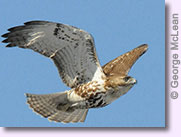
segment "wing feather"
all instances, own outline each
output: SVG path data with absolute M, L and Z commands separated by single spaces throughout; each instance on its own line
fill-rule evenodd
M 23 24 L 25 25 L 14 27 L 7 30 L 11 31 L 1 36 L 7 38 L 2 42 L 6 43 L 10 43 L 5 47 L 13 47 L 17 46 L 21 48 L 26 48 L 31 49 L 43 55 L 52 59 L 57 67 L 60 75 L 66 85 L 72 88 L 77 86 L 78 84 L 82 84 L 92 80 L 97 70 L 99 70 L 99 75 L 104 76 L 104 74 L 97 58 L 94 43 L 93 37 L 88 33 L 82 30 L 75 27 L 58 23 L 51 22 L 45 21 L 31 21 Z
M 119 75 L 126 76 L 131 68 L 138 58 L 144 54 L 147 50 L 148 49 L 148 45 L 144 44 L 124 54 L 109 62 L 102 67 L 105 74 L 105 75 L 109 76 L 110 75 Z

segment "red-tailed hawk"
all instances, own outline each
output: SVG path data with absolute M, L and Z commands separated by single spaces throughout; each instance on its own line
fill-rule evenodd
M 57 67 L 59 72 L 60 76 L 65 84 L 72 89 L 64 92 L 60 92 L 52 94 L 39 95 L 31 94 L 26 94 L 27 102 L 32 109 L 36 112 L 52 121 L 68 123 L 71 122 L 84 122 L 89 108 L 96 108 L 103 107 L 109 104 L 127 92 L 136 83 L 135 79 L 127 75 L 130 69 L 135 62 L 139 57 L 145 53 L 148 47 L 146 44 L 140 46 L 120 56 L 101 67 L 98 59 L 96 54 L 93 37 L 88 33 L 78 28 L 71 26 L 58 23 L 51 22 L 45 21 L 32 21 L 24 23 L 24 25 L 15 27 L 9 29 L 8 28 L 9 32 L 1 36 L 7 38 L 2 42 L 6 43 L 10 43 L 5 47 L 13 47 L 17 46 L 23 48 L 31 49 L 43 55 L 52 59 Z

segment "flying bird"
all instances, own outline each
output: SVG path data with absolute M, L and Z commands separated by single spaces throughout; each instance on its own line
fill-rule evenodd
M 144 54 L 147 50 L 148 46 L 144 44 L 120 56 L 101 67 L 96 52 L 93 37 L 87 32 L 78 28 L 72 26 L 59 23 L 52 22 L 46 21 L 32 21 L 24 23 L 24 25 L 15 27 L 8 29 L 9 32 L 1 36 L 7 38 L 1 42 L 5 43 L 9 43 L 5 47 L 18 47 L 27 49 L 31 49 L 53 60 L 54 63 L 58 69 L 60 77 L 61 77 L 63 82 L 72 89 L 63 92 L 59 92 L 51 94 L 45 94 L 41 95 L 33 94 L 26 93 L 27 102 L 32 109 L 39 114 L 51 121 L 67 123 L 72 122 L 84 122 L 86 118 L 87 113 L 90 108 L 98 108 L 103 107 L 109 104 L 123 95 L 129 91 L 137 81 L 132 77 L 128 75 L 129 70 L 139 57 Z

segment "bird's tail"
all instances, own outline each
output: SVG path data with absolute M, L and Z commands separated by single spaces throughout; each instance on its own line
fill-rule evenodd
M 71 102 L 68 101 L 67 96 L 67 92 L 57 92 L 59 93 L 40 95 L 30 94 L 26 94 L 27 100 L 27 102 L 32 109 L 37 113 L 41 115 L 46 118 L 47 118 L 51 121 L 67 123 L 72 122 L 84 122 L 88 111 L 88 109 L 76 109 L 70 106 L 72 105 Z

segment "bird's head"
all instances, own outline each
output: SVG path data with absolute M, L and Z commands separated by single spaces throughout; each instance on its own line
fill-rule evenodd
M 107 78 L 107 82 L 105 83 L 109 84 L 107 85 L 113 87 L 124 86 L 128 86 L 132 87 L 133 85 L 137 83 L 137 80 L 132 77 L 128 76 L 110 76 Z
M 133 85 L 137 83 L 137 80 L 134 78 L 129 76 L 125 76 L 123 79 L 123 81 L 124 81 L 126 85 Z

